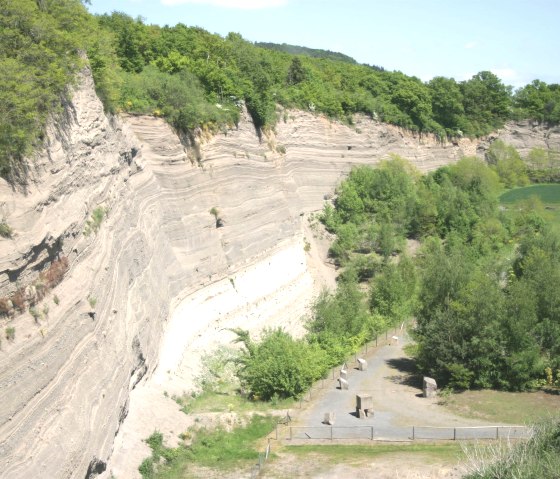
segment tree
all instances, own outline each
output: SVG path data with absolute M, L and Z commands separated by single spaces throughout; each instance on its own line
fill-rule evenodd
M 430 91 L 434 120 L 446 128 L 452 134 L 456 136 L 460 118 L 464 115 L 463 96 L 459 86 L 455 80 L 442 77 L 435 77 L 427 83 Z
M 306 73 L 301 61 L 300 57 L 294 56 L 288 70 L 287 78 L 286 80 L 288 85 L 294 85 L 298 84 L 302 82 L 306 79 Z
M 462 121 L 461 128 L 467 135 L 471 135 L 480 136 L 502 126 L 509 116 L 511 103 L 511 87 L 504 86 L 501 81 L 496 75 L 489 71 L 482 71 L 472 77 L 471 79 L 460 84 L 463 97 L 463 103 L 466 119 Z
M 260 342 L 254 344 L 247 331 L 239 330 L 234 330 L 238 336 L 238 340 L 245 345 L 245 349 L 239 361 L 241 366 L 238 375 L 243 386 L 249 389 L 252 394 L 264 400 L 268 400 L 275 396 L 282 398 L 293 397 L 297 398 L 307 391 L 314 381 L 322 377 L 327 369 L 326 353 L 315 344 L 310 344 L 301 339 L 297 340 L 281 329 L 265 330 Z
M 416 274 L 415 267 L 412 261 L 406 257 L 402 257 L 397 264 L 387 263 L 380 272 L 373 280 L 370 290 L 370 309 L 373 313 L 377 313 L 386 318 L 388 324 L 394 325 L 399 324 L 410 318 L 414 311 L 416 296 Z
M 503 141 L 498 139 L 491 144 L 486 154 L 486 158 L 488 162 L 495 170 L 506 188 L 512 188 L 516 186 L 523 186 L 529 183 L 526 166 L 516 149 L 510 145 L 506 145 Z

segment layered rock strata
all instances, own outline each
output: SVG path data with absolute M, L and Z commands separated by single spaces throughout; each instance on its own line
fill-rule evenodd
M 0 239 L 0 297 L 10 296 L 16 289 L 35 284 L 40 273 L 58 258 L 67 258 L 69 267 L 61 283 L 34 307 L 35 317 L 29 313 L 1 319 L 1 328 L 15 327 L 15 339 L 2 341 L 0 356 L 0 476 L 12 478 L 56 478 L 108 476 L 134 477 L 142 453 L 141 435 L 158 427 L 158 421 L 170 421 L 169 433 L 178 434 L 184 425 L 175 405 L 163 393 L 179 393 L 192 387 L 202 352 L 232 340 L 231 327 L 246 327 L 256 332 L 266 326 L 282 325 L 291 331 L 301 332 L 301 317 L 322 283 L 322 265 L 313 266 L 313 253 L 304 252 L 305 214 L 321 208 L 324 200 L 354 164 L 374 164 L 393 153 L 404 156 L 424 172 L 477 152 L 477 143 L 466 139 L 453 144 L 439 142 L 431 136 L 418 137 L 398 128 L 357 117 L 352 128 L 308 113 L 287 111 L 273 133 L 259 137 L 246 114 L 237 127 L 213 136 L 199 135 L 196 147 L 184 146 L 164 120 L 150 117 L 107 118 L 94 91 L 91 76 L 85 71 L 64 116 L 49 128 L 46 150 L 35 159 L 31 181 L 24 192 L 0 184 L 1 212 L 14 231 L 14 239 Z M 107 211 L 97 232 L 85 235 L 86 223 L 98 206 Z M 558 132 L 545 140 L 558 145 Z M 537 135 L 540 142 L 548 134 L 545 130 Z M 33 302 L 33 291 L 27 290 L 27 300 Z

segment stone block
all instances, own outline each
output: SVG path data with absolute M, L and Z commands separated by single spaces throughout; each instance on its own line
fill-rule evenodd
M 427 398 L 433 397 L 437 395 L 437 384 L 436 382 L 433 378 L 425 377 L 423 379 L 423 395 L 426 399 Z
M 333 412 L 327 412 L 329 413 L 325 413 L 323 423 L 327 425 L 334 425 L 335 421 L 335 413 Z
M 360 395 L 356 395 L 356 407 L 357 409 L 366 410 L 373 409 L 373 399 L 371 395 L 367 394 L 358 394 Z
M 366 360 L 362 358 L 358 358 L 357 363 L 358 361 L 358 366 L 360 371 L 366 371 L 367 369 L 367 365 L 368 365 Z
M 341 369 L 340 372 L 340 378 L 345 379 L 347 380 L 348 376 L 347 370 Z
M 340 387 L 341 390 L 347 390 L 349 389 L 349 385 L 347 380 L 342 378 L 339 378 L 338 380 Z

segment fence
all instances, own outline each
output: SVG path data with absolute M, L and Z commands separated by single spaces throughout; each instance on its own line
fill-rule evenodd
M 251 471 L 251 479 L 255 479 L 259 476 L 267 461 L 270 455 L 271 449 L 270 440 L 269 438 L 267 446 L 264 452 L 259 452 L 258 463 L 254 465 Z
M 531 437 L 531 428 L 523 426 L 492 426 L 470 427 L 441 427 L 421 426 L 395 427 L 380 429 L 375 426 L 305 426 L 279 425 L 274 433 L 276 439 L 283 440 L 301 439 L 306 440 L 342 440 L 346 439 L 359 440 L 405 441 L 418 440 L 463 440 L 486 439 L 521 439 Z
M 334 367 L 329 370 L 324 379 L 316 381 L 306 393 L 299 399 L 299 409 L 303 408 L 303 404 L 311 401 L 317 391 L 324 389 L 330 389 L 337 384 L 336 381 L 338 380 L 341 369 L 346 369 L 349 376 L 357 372 L 354 367 L 358 365 L 358 358 L 365 357 L 378 347 L 400 340 L 396 335 L 400 335 L 405 334 L 404 323 L 398 328 L 394 327 L 392 333 L 388 330 L 362 346 L 359 350 L 348 357 L 345 363 Z

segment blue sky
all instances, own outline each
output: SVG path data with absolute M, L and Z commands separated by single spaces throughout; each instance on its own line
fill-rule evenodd
M 247 40 L 287 43 L 342 52 L 362 63 L 367 63 L 417 76 L 424 80 L 440 75 L 463 80 L 482 70 L 492 70 L 507 84 L 519 87 L 537 78 L 550 83 L 560 83 L 560 66 L 558 50 L 560 46 L 560 0 L 282 0 L 91 0 L 90 12 L 97 13 L 121 11 L 134 17 L 142 16 L 148 24 L 173 25 L 180 22 L 190 26 L 198 26 L 223 36 L 232 31 L 240 33 Z

